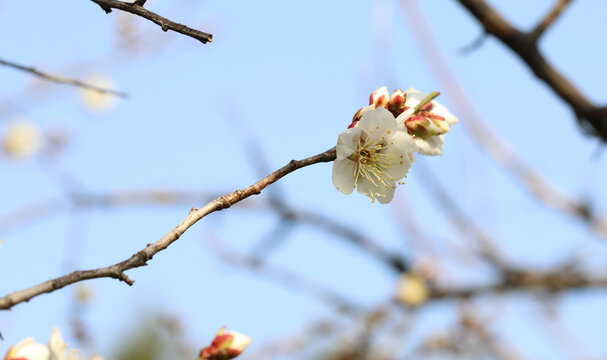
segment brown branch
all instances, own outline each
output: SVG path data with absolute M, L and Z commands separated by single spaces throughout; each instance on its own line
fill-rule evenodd
M 461 118 L 466 120 L 461 122 L 465 129 L 482 149 L 497 163 L 503 167 L 519 180 L 528 192 L 544 205 L 562 212 L 587 224 L 594 232 L 603 237 L 607 237 L 607 218 L 596 213 L 587 202 L 568 195 L 557 188 L 531 166 L 524 162 L 507 143 L 492 130 L 475 108 L 471 100 L 446 61 L 423 14 L 414 1 L 401 1 L 401 7 L 416 41 L 431 71 L 439 82 L 440 86 Z
M 564 101 L 570 105 L 584 129 L 589 130 L 604 141 L 607 141 L 607 107 L 596 106 L 579 91 L 570 80 L 565 77 L 548 62 L 540 51 L 537 45 L 538 35 L 534 32 L 539 29 L 539 35 L 545 30 L 544 26 L 549 25 L 552 13 L 554 18 L 562 11 L 558 6 L 535 30 L 529 33 L 525 33 L 514 27 L 509 23 L 496 11 L 483 0 L 458 0 L 481 24 L 487 32 L 494 36 L 518 55 L 534 73 L 538 78 L 544 82 Z
M 536 42 L 544 33 L 556 20 L 563 12 L 567 6 L 571 3 L 571 0 L 558 0 L 555 4 L 551 11 L 546 14 L 546 15 L 530 33 Z
M 174 22 L 144 8 L 145 1 L 139 0 L 135 1 L 132 3 L 115 0 L 90 0 L 92 1 L 100 6 L 106 13 L 110 13 L 114 9 L 118 9 L 147 19 L 160 26 L 164 32 L 171 30 L 185 35 L 200 41 L 204 44 L 208 42 L 212 42 L 212 34 L 207 33 L 190 28 L 182 24 Z
M 298 274 L 286 268 L 271 264 L 258 257 L 238 252 L 228 248 L 215 239 L 207 238 L 204 242 L 214 255 L 227 264 L 247 270 L 255 274 L 275 282 L 287 288 L 293 289 L 309 295 L 317 300 L 330 305 L 342 312 L 350 314 L 356 314 L 364 312 L 364 307 L 356 304 L 331 289 L 306 279 L 302 277 Z
M 144 266 L 159 252 L 165 249 L 175 241 L 188 229 L 201 219 L 211 213 L 225 209 L 253 195 L 257 195 L 266 187 L 295 170 L 317 163 L 334 161 L 336 157 L 336 150 L 333 148 L 322 153 L 299 161 L 293 160 L 283 167 L 252 185 L 216 199 L 199 209 L 192 208 L 186 218 L 172 230 L 152 244 L 148 244 L 145 248 L 133 255 L 129 259 L 107 267 L 90 270 L 78 271 L 47 281 L 26 289 L 12 293 L 0 298 L 0 310 L 9 309 L 15 305 L 29 300 L 44 293 L 49 293 L 69 285 L 83 280 L 106 277 L 118 279 L 130 285 L 134 283 L 124 272 L 131 269 Z
M 109 94 L 125 98 L 129 96 L 124 92 L 119 91 L 100 87 L 82 82 L 82 81 L 60 76 L 48 74 L 40 71 L 33 67 L 24 66 L 4 59 L 0 59 L 0 65 L 2 65 L 23 71 L 34 75 L 45 80 L 61 84 L 65 84 L 74 86 L 93 91 L 104 94 Z
M 607 277 L 594 277 L 581 271 L 569 266 L 561 266 L 549 271 L 541 272 L 516 269 L 510 269 L 503 272 L 502 279 L 497 282 L 491 284 L 468 287 L 438 288 L 433 290 L 430 297 L 432 299 L 454 299 L 467 298 L 489 294 L 512 292 L 542 292 L 552 294 L 563 293 L 569 291 L 580 290 L 603 289 L 607 288 Z

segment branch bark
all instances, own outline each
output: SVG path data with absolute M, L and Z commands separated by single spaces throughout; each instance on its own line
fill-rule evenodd
M 565 77 L 548 62 L 538 48 L 537 43 L 540 36 L 564 9 L 567 2 L 561 1 L 562 5 L 557 7 L 532 31 L 528 33 L 523 32 L 513 26 L 483 0 L 458 0 L 480 23 L 488 34 L 493 35 L 520 57 L 540 80 L 544 82 L 564 101 L 571 106 L 583 128 L 590 131 L 603 141 L 607 141 L 607 106 L 596 106 L 581 93 L 570 80 Z
M 109 94 L 121 97 L 128 97 L 128 94 L 120 91 L 104 88 L 89 84 L 78 80 L 65 77 L 61 76 L 54 75 L 42 72 L 33 67 L 24 66 L 4 59 L 0 59 L 0 65 L 2 65 L 26 72 L 27 72 L 45 80 L 57 83 L 70 85 L 93 91 L 104 94 Z
M 134 283 L 124 272 L 131 269 L 144 266 L 158 253 L 165 249 L 179 238 L 183 233 L 200 220 L 211 213 L 225 209 L 253 195 L 257 195 L 266 187 L 292 172 L 301 168 L 318 163 L 334 161 L 336 157 L 336 150 L 333 148 L 322 153 L 299 161 L 293 160 L 283 167 L 254 184 L 225 196 L 220 197 L 210 202 L 200 209 L 192 208 L 186 218 L 173 229 L 155 242 L 147 246 L 126 260 L 110 266 L 91 270 L 77 271 L 39 284 L 23 290 L 17 291 L 0 298 L 0 310 L 7 310 L 20 303 L 26 302 L 35 297 L 45 293 L 49 293 L 71 284 L 85 280 L 106 277 L 118 279 L 130 285 Z
M 107 13 L 112 12 L 112 9 L 117 9 L 148 19 L 161 27 L 164 32 L 171 30 L 201 41 L 204 45 L 208 42 L 212 42 L 212 34 L 207 33 L 190 28 L 182 24 L 174 22 L 144 8 L 145 1 L 137 0 L 132 3 L 115 0 L 90 0 L 97 4 Z

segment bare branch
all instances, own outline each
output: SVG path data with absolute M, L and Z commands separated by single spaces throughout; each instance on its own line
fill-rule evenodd
M 16 69 L 27 72 L 45 80 L 57 83 L 70 85 L 93 91 L 104 94 L 109 94 L 125 98 L 129 96 L 127 93 L 116 90 L 108 89 L 85 83 L 81 81 L 65 77 L 54 75 L 48 74 L 40 71 L 33 67 L 29 67 L 18 64 L 4 59 L 0 59 L 0 64 Z
M 540 80 L 544 82 L 564 101 L 569 104 L 575 113 L 580 123 L 585 130 L 589 130 L 603 141 L 607 141 L 607 107 L 596 106 L 577 89 L 573 83 L 552 66 L 544 57 L 537 46 L 536 39 L 532 33 L 525 33 L 514 27 L 509 23 L 496 11 L 483 0 L 458 0 L 481 24 L 487 32 L 494 36 L 513 51 L 521 58 Z
M 243 189 L 218 198 L 210 202 L 200 209 L 192 208 L 186 218 L 172 230 L 155 242 L 147 245 L 144 249 L 136 253 L 126 260 L 110 266 L 93 270 L 77 271 L 42 283 L 26 289 L 12 293 L 0 298 L 0 309 L 9 309 L 15 305 L 29 300 L 44 293 L 49 293 L 66 286 L 80 281 L 97 278 L 108 277 L 118 279 L 132 286 L 134 282 L 123 273 L 126 271 L 138 267 L 146 266 L 148 261 L 159 252 L 165 249 L 175 241 L 188 229 L 201 219 L 211 213 L 225 209 L 253 195 L 259 194 L 264 188 L 290 173 L 301 168 L 318 163 L 334 161 L 336 157 L 336 150 L 333 148 L 322 153 L 299 161 L 293 160 L 286 165 L 254 184 Z
M 546 15 L 530 33 L 530 34 L 536 42 L 543 34 L 556 20 L 563 12 L 566 7 L 571 3 L 571 0 L 558 0 L 550 12 L 546 14 Z
M 330 289 L 308 280 L 293 272 L 286 268 L 271 264 L 258 257 L 236 252 L 232 249 L 225 248 L 219 241 L 212 241 L 212 239 L 205 242 L 209 249 L 221 260 L 230 265 L 248 270 L 260 276 L 276 282 L 286 287 L 300 291 L 320 301 L 335 307 L 341 311 L 348 314 L 362 313 L 365 309 L 361 306 L 353 303 L 345 297 Z
M 532 167 L 523 161 L 505 141 L 492 130 L 477 111 L 445 59 L 432 34 L 432 30 L 414 1 L 400 1 L 406 17 L 411 29 L 431 72 L 433 72 L 441 87 L 450 99 L 458 114 L 467 120 L 461 122 L 466 130 L 484 151 L 522 183 L 527 191 L 543 204 L 575 218 L 587 224 L 594 232 L 603 237 L 607 237 L 607 218 L 596 213 L 586 202 L 563 193 Z M 607 119 L 607 110 L 605 114 Z
M 204 44 L 208 42 L 212 42 L 212 34 L 207 33 L 190 28 L 182 24 L 174 22 L 159 15 L 144 8 L 145 1 L 138 0 L 132 3 L 115 0 L 90 0 L 92 1 L 100 6 L 106 13 L 110 13 L 113 9 L 117 9 L 134 14 L 149 20 L 160 26 L 164 32 L 171 30 L 185 35 L 200 41 Z

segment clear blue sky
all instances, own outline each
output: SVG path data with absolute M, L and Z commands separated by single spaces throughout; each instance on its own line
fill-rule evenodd
M 117 52 L 119 11 L 107 15 L 91 1 L 39 2 L 0 0 L 0 57 L 79 79 L 91 73 L 103 73 L 130 96 L 105 113 L 95 115 L 82 107 L 77 90 L 66 86 L 47 86 L 32 96 L 25 95 L 33 79 L 28 75 L 0 66 L 0 100 L 10 100 L 14 107 L 0 110 L 0 124 L 12 115 L 25 114 L 44 129 L 69 129 L 73 141 L 60 159 L 62 167 L 80 182 L 83 190 L 93 192 L 160 188 L 194 190 L 223 194 L 251 184 L 259 178 L 234 127 L 246 123 L 247 133 L 262 144 L 271 168 L 330 149 L 357 109 L 367 104 L 368 94 L 380 86 L 441 90 L 422 59 L 396 2 L 386 0 L 351 2 L 302 2 L 148 1 L 146 7 L 172 19 L 214 34 L 214 42 L 203 45 L 188 37 L 164 32 L 144 19 L 131 18 L 144 43 Z M 584 226 L 536 203 L 507 172 L 492 162 L 458 124 L 448 135 L 442 158 L 417 158 L 405 186 L 398 188 L 395 203 L 383 207 L 358 194 L 346 196 L 333 189 L 330 164 L 319 164 L 287 176 L 279 185 L 288 202 L 339 221 L 381 241 L 384 246 L 406 255 L 412 254 L 407 237 L 394 220 L 405 203 L 420 226 L 434 238 L 467 244 L 426 193 L 423 178 L 416 175 L 416 164 L 432 170 L 474 221 L 492 233 L 511 262 L 548 266 L 571 253 L 585 253 L 589 264 L 605 258 L 605 247 Z M 330 313 L 333 309 L 307 296 L 221 263 L 204 245 L 203 238 L 218 237 L 240 251 L 247 251 L 276 224 L 276 216 L 263 211 L 234 208 L 205 218 L 166 251 L 159 254 L 146 267 L 128 272 L 136 282 L 133 288 L 109 279 L 90 281 L 95 296 L 85 315 L 101 354 L 110 355 L 111 347 L 142 309 L 161 309 L 183 317 L 191 342 L 202 346 L 222 324 L 252 336 L 255 345 L 292 332 L 310 320 Z M 569 109 L 505 48 L 491 38 L 468 56 L 458 52 L 481 34 L 478 24 L 452 0 L 424 1 L 422 6 L 446 57 L 483 117 L 526 161 L 569 194 L 588 198 L 604 213 L 607 200 L 605 158 L 594 156 L 598 141 L 582 135 Z M 63 213 L 4 234 L 0 228 L 0 293 L 5 294 L 74 270 L 65 262 L 74 259 L 78 270 L 118 263 L 173 228 L 194 203 L 171 207 L 92 210 L 78 216 Z M 368 256 L 313 227 L 301 226 L 268 259 L 370 307 L 393 295 L 395 276 Z M 595 40 L 607 32 L 603 16 L 607 8 L 604 2 L 575 2 L 541 42 L 546 55 L 593 100 L 607 102 L 606 50 Z M 73 288 L 67 288 L 0 313 L 0 330 L 5 337 L 0 352 L 28 335 L 45 342 L 53 326 L 68 330 L 67 317 Z M 1 158 L 0 216 L 32 201 L 61 196 L 65 191 L 36 161 L 14 162 Z M 593 354 L 605 354 L 605 292 L 566 296 L 560 308 L 564 320 Z M 546 347 L 526 320 L 534 307 L 514 299 L 499 327 L 537 358 L 559 359 L 557 350 Z M 522 28 L 530 28 L 553 2 L 548 0 L 530 2 L 518 0 L 496 4 L 506 17 Z M 453 320 L 445 309 L 434 307 L 422 311 L 423 328 L 439 328 Z M 485 279 L 486 275 L 473 267 L 456 274 L 465 280 Z M 448 93 L 438 99 L 450 107 Z M 158 50 L 136 52 L 156 45 Z

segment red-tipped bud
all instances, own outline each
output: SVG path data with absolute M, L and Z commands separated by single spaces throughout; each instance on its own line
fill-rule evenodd
M 389 110 L 398 109 L 404 108 L 406 99 L 406 95 L 403 91 L 399 89 L 394 91 L 390 98 L 389 105 Z
M 225 325 L 217 333 L 211 345 L 202 349 L 199 355 L 199 360 L 227 360 L 232 359 L 240 355 L 246 348 L 250 344 L 251 340 L 247 335 L 232 331 L 225 331 Z
M 425 139 L 431 136 L 442 134 L 443 132 L 440 128 L 435 125 L 431 120 L 424 116 L 420 115 L 414 115 L 405 121 L 405 125 L 407 128 L 409 134 L 419 138 Z
M 385 86 L 380 88 L 374 92 L 370 95 L 370 100 L 369 104 L 371 105 L 375 105 L 374 108 L 381 107 L 386 107 L 389 102 L 390 98 L 390 94 Z

